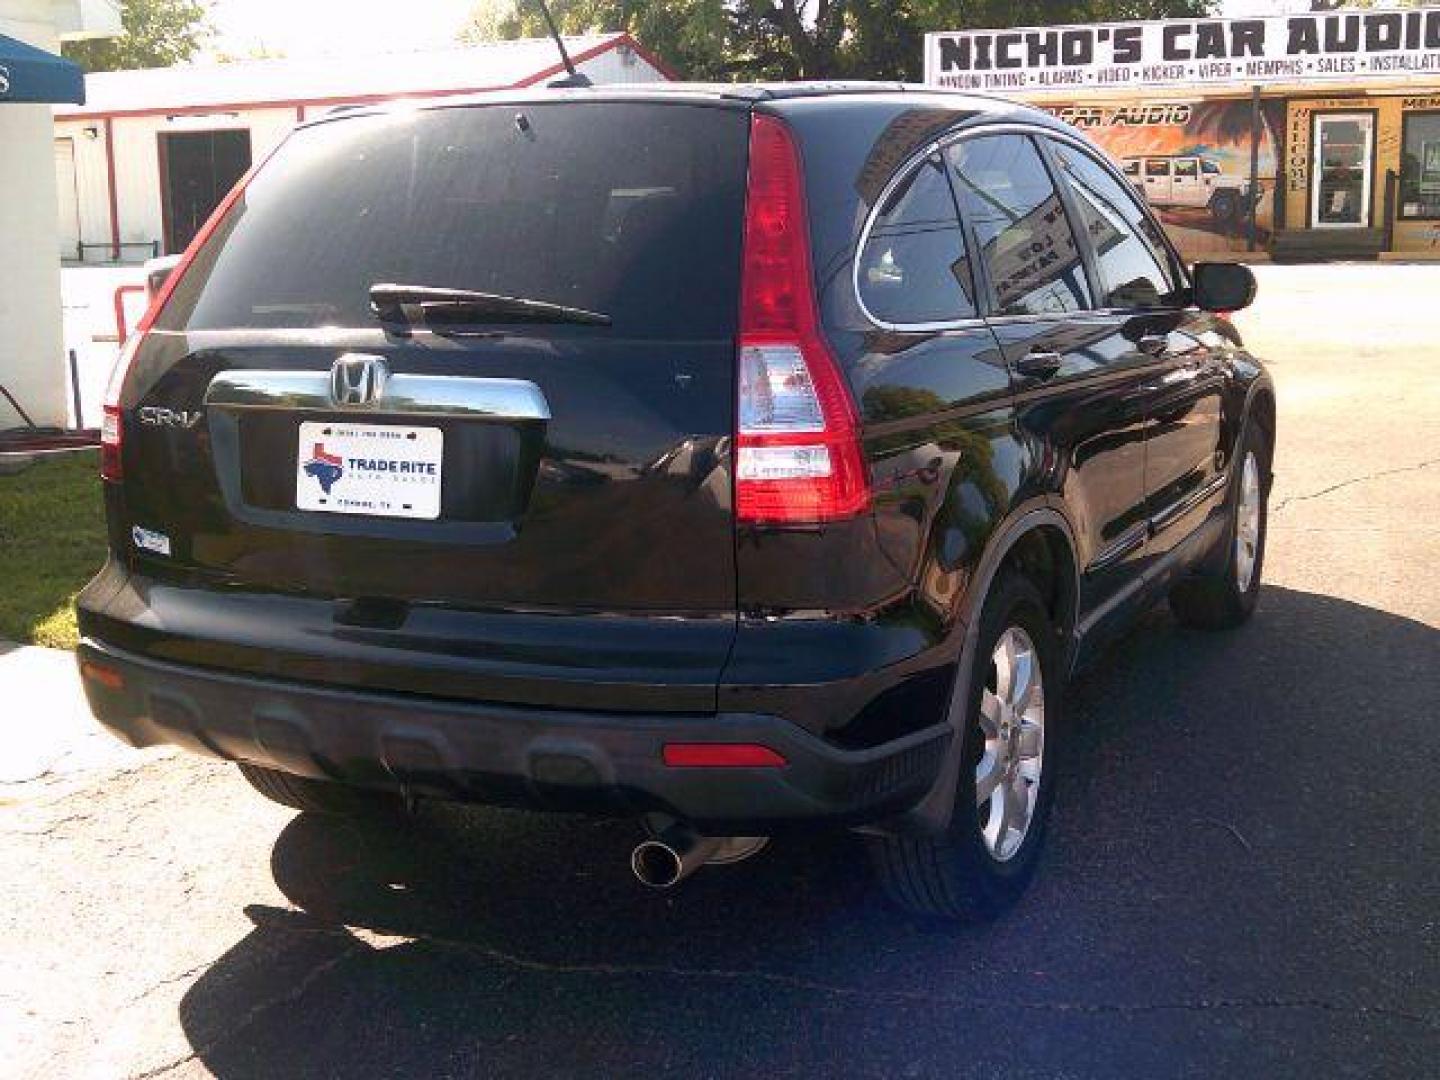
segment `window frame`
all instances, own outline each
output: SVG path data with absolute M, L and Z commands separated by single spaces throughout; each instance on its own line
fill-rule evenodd
M 1170 238 L 1120 167 L 1082 137 L 1048 124 L 1010 120 L 977 120 L 972 118 L 921 145 L 897 166 L 866 214 L 851 256 L 851 296 L 863 318 L 878 329 L 901 333 L 929 333 L 985 327 L 991 324 L 1049 320 L 1061 317 L 1054 314 L 996 315 L 991 280 L 983 259 L 978 258 L 974 228 L 962 210 L 947 168 L 946 177 L 950 184 L 966 248 L 965 254 L 976 289 L 978 309 L 976 316 L 944 321 L 908 324 L 887 322 L 874 316 L 865 304 L 860 291 L 861 255 L 883 207 L 906 176 L 930 157 L 965 139 L 1002 134 L 1017 134 L 1031 138 L 1055 185 L 1080 250 L 1094 302 L 1102 296 L 1108 306 L 1109 291 L 1097 288 L 1101 281 L 1088 234 L 1077 228 L 1075 197 L 1053 158 L 1049 139 L 1064 143 L 1086 154 L 1117 181 L 1158 231 L 1177 287 L 1178 299 L 1170 306 L 1145 309 L 1100 306 L 1069 313 L 1070 316 L 1132 314 L 1138 311 L 1176 311 L 1191 306 L 1192 284 L 1188 268 L 1178 254 Z
M 1397 175 L 1396 200 L 1396 220 L 1411 222 L 1429 222 L 1440 221 L 1440 210 L 1433 213 L 1407 214 L 1404 211 L 1403 193 L 1400 188 L 1400 184 L 1403 180 L 1403 163 L 1411 120 L 1418 117 L 1433 117 L 1440 118 L 1440 109 L 1412 109 L 1402 113 L 1400 148 L 1401 162 L 1401 172 Z M 1422 175 L 1424 170 L 1422 161 Z
M 1070 312 L 1044 313 L 1005 313 L 1000 311 L 989 267 L 984 258 L 977 255 L 975 265 L 979 268 L 985 301 L 984 314 L 988 322 L 999 323 L 1053 319 L 1094 313 L 1102 309 L 1098 304 L 1100 293 L 1093 256 L 1086 238 L 1082 236 L 1068 190 L 1060 183 L 1055 165 L 1037 129 L 1019 124 L 1014 130 L 1000 131 L 996 125 L 966 133 L 971 138 L 1012 135 L 1029 143 L 1052 185 L 1080 257 L 1081 271 L 1089 293 L 1090 305 Z M 967 230 L 967 241 L 977 253 L 983 249 L 973 239 L 973 227 L 965 220 L 962 209 L 962 224 Z M 956 191 L 957 207 L 961 201 Z
M 1038 141 L 1043 147 L 1045 157 L 1072 220 L 1072 228 L 1080 221 L 1077 197 L 1048 143 L 1052 139 L 1065 143 L 1086 156 L 1116 181 L 1123 193 L 1149 222 L 1161 239 L 1168 270 L 1176 285 L 1176 298 L 1169 303 L 1146 307 L 1123 307 L 1110 304 L 1110 289 L 1106 286 L 1099 268 L 1099 261 L 1087 230 L 1083 228 L 1076 229 L 1077 240 L 1083 249 L 1092 278 L 1092 291 L 1103 296 L 1104 304 L 1095 310 L 1107 313 L 1132 313 L 1182 310 L 1190 305 L 1191 284 L 1186 267 L 1160 222 L 1147 203 L 1105 157 L 1081 141 L 1063 137 L 1053 132 L 1046 132 Z M 1139 243 L 1145 243 L 1144 237 L 1134 236 Z
M 886 183 L 867 215 L 853 252 L 851 280 L 854 300 L 864 318 L 881 329 L 898 332 L 917 332 L 971 325 L 983 321 L 989 303 L 988 280 L 977 276 L 978 264 L 974 256 L 974 234 L 965 221 L 941 148 L 943 140 L 936 140 L 901 164 Z M 875 314 L 866 303 L 861 278 L 864 255 L 885 210 L 896 193 L 928 165 L 938 165 L 949 195 L 964 249 L 956 263 L 964 259 L 974 291 L 973 302 L 976 313 L 947 320 L 936 320 L 908 323 L 886 320 Z

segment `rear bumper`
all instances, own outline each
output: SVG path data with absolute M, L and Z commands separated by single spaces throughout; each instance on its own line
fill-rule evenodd
M 249 762 L 308 777 L 449 799 L 610 814 L 662 811 L 691 821 L 704 831 L 757 833 L 809 822 L 858 824 L 889 816 L 910 806 L 928 790 L 937 774 L 950 733 L 943 723 L 865 750 L 842 750 L 780 717 L 742 713 L 613 713 L 450 701 L 410 694 L 369 692 L 230 674 L 143 658 L 87 638 L 77 650 L 91 707 L 102 723 L 133 746 L 172 744 L 227 760 Z M 670 742 L 742 742 L 764 744 L 784 756 L 787 766 L 767 768 L 674 768 L 663 765 L 662 746 Z

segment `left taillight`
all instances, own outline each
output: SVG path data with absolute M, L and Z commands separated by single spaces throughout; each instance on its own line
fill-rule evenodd
M 121 402 L 137 355 L 143 346 L 146 337 L 199 251 L 204 247 L 264 163 L 252 165 L 216 208 L 195 236 L 158 292 L 151 300 L 131 335 L 125 341 L 107 384 L 103 405 L 100 474 L 105 481 L 117 482 L 123 479 L 124 411 Z
M 787 127 L 776 117 L 758 114 L 752 120 L 742 275 L 737 393 L 735 511 L 738 522 L 750 524 L 812 524 L 856 516 L 870 507 L 870 490 L 860 442 L 859 419 L 843 375 L 821 334 L 811 271 L 809 234 L 799 153 Z
M 110 376 L 104 397 L 101 442 L 100 476 L 106 481 L 117 482 L 123 479 L 122 451 L 123 431 L 123 415 L 120 402 L 125 382 L 135 356 L 145 336 L 146 320 L 142 319 L 141 323 L 125 342 Z

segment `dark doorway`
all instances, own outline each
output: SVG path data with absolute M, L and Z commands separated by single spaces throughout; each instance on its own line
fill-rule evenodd
M 218 131 L 167 133 L 160 134 L 160 164 L 164 214 L 165 252 L 178 253 L 185 249 L 215 208 L 251 165 L 250 134 L 248 130 L 222 130 Z

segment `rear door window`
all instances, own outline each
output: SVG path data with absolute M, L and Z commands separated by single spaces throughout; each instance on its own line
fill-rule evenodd
M 995 294 L 995 315 L 1057 314 L 1091 308 L 1092 302 L 1080 251 L 1062 202 L 1035 145 L 1024 135 L 992 135 L 961 140 L 945 149 L 963 215 L 973 229 Z
M 367 298 L 371 284 L 394 283 L 498 293 L 602 312 L 612 317 L 615 336 L 707 338 L 732 336 L 736 318 L 748 127 L 744 111 L 661 103 L 524 103 L 355 115 L 299 130 L 253 181 L 180 284 L 161 321 L 161 329 L 365 327 L 376 324 Z
M 973 284 L 955 202 L 939 158 L 925 161 L 902 179 L 880 210 L 862 248 L 858 277 L 859 296 L 868 312 L 884 323 L 907 325 L 953 321 L 977 315 Z
M 1091 156 L 1069 145 L 1050 140 L 1060 172 L 1073 193 L 1081 221 L 1094 251 L 1108 306 L 1126 308 L 1143 308 L 1177 303 L 1181 289 L 1166 246 L 1152 217 L 1141 207 L 1128 188 Z

